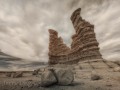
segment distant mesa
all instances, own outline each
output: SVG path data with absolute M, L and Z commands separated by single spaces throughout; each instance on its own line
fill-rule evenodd
M 90 23 L 83 19 L 82 18 L 80 15 L 81 8 L 79 8 L 73 12 L 70 19 L 71 19 L 73 25 L 75 30 L 75 34 L 72 36 L 72 40 L 71 47 L 70 49 L 66 44 L 65 45 L 62 38 L 60 37 L 58 37 L 58 32 L 52 29 L 49 29 L 49 64 L 75 64 L 81 61 L 90 60 L 98 59 L 102 59 L 102 56 L 99 50 L 99 46 L 98 48 L 99 43 L 97 42 L 94 30 L 94 25 L 90 24 Z

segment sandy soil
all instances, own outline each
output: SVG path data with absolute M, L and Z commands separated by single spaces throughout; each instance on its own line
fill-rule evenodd
M 7 77 L 5 76 L 5 72 L 1 72 L 0 75 L 0 90 L 120 90 L 120 72 L 114 72 L 114 67 L 118 67 L 120 66 L 114 63 L 110 62 L 105 63 L 100 61 L 101 62 L 97 62 L 87 63 L 85 62 L 77 64 L 79 65 L 74 65 L 75 79 L 72 85 L 68 86 L 61 86 L 55 85 L 50 87 L 46 87 L 46 88 L 40 86 L 41 82 L 40 75 L 34 76 L 33 77 L 32 72 L 25 72 L 22 78 L 13 78 Z M 100 75 L 101 79 L 99 80 L 91 80 L 91 74 L 93 71 Z

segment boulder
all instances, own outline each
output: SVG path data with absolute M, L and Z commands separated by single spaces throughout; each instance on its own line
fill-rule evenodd
M 23 76 L 23 72 L 16 72 L 14 73 L 13 73 L 12 77 L 14 78 L 18 78 Z
M 56 83 L 57 83 L 57 81 L 56 77 L 55 77 L 53 72 L 51 70 L 48 70 L 44 71 L 41 75 L 41 86 L 43 87 L 47 87 L 52 85 Z
M 55 72 L 56 77 L 59 85 L 69 85 L 73 83 L 74 79 L 74 75 L 72 71 L 73 70 L 68 69 L 64 70 L 65 69 L 56 69 Z
M 120 67 L 116 67 L 112 70 L 115 72 L 120 72 Z

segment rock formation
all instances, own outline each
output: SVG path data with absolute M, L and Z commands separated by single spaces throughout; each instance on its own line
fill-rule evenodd
M 43 87 L 47 87 L 53 85 L 57 83 L 57 81 L 56 77 L 55 77 L 53 72 L 49 70 L 48 70 L 44 72 L 43 72 L 41 76 L 41 86 Z
M 94 25 L 91 24 L 83 19 L 82 18 L 80 15 L 81 8 L 78 8 L 78 9 L 74 11 L 71 17 L 71 20 L 75 29 L 75 33 L 72 37 L 72 40 L 71 49 L 64 44 L 63 41 L 61 37 L 58 37 L 58 33 L 54 30 L 50 29 L 49 31 L 50 35 L 49 52 L 49 64 L 56 64 L 61 63 L 66 64 L 64 63 L 69 64 L 74 64 L 79 62 L 80 61 L 89 60 L 98 59 L 102 59 L 102 57 L 99 51 L 99 47 L 98 46 L 99 44 L 96 39 L 94 29 Z
M 41 85 L 42 87 L 46 87 L 51 86 L 57 84 L 63 86 L 67 86 L 72 84 L 74 80 L 74 75 L 72 70 L 70 69 L 55 68 L 53 69 L 48 69 L 41 74 Z
M 49 29 L 50 36 L 49 40 L 50 38 L 49 42 L 50 40 L 49 47 L 49 59 L 50 59 L 49 63 L 57 64 L 59 61 L 66 60 L 67 59 L 67 55 L 70 51 L 70 48 L 66 46 L 63 42 L 63 39 L 60 37 L 58 37 L 58 34 L 55 30 Z

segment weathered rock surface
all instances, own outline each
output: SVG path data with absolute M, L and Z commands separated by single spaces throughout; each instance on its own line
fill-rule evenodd
M 59 62 L 58 59 L 58 58 L 62 60 L 66 60 L 67 59 L 66 56 L 67 55 L 70 50 L 70 48 L 65 45 L 61 37 L 58 37 L 58 35 L 57 31 L 50 29 L 49 30 L 50 35 L 49 42 L 50 40 L 49 45 L 49 64 L 57 64 Z M 59 58 L 59 56 L 63 56 L 61 55 L 66 55 L 63 57 Z
M 48 70 L 44 72 L 43 72 L 41 76 L 41 86 L 46 87 L 50 86 L 56 83 L 57 83 L 56 77 L 54 75 L 52 71 Z
M 50 29 L 49 31 L 50 35 L 49 42 L 49 64 L 59 64 L 57 63 L 64 64 L 75 64 L 79 62 L 80 61 L 89 60 L 98 59 L 102 59 L 102 57 L 99 51 L 99 46 L 98 48 L 99 43 L 97 42 L 94 30 L 94 25 L 90 24 L 90 23 L 83 19 L 82 18 L 80 15 L 80 13 L 81 9 L 79 8 L 73 12 L 71 16 L 71 20 L 75 29 L 75 34 L 72 36 L 72 40 L 71 49 L 64 44 L 62 38 L 60 37 L 58 37 L 58 32 L 54 30 Z
M 59 85 L 69 85 L 73 83 L 74 79 L 74 75 L 72 71 L 73 70 L 66 69 L 68 70 L 58 69 L 56 70 L 55 71 L 55 72 L 58 82 Z
M 91 75 L 91 80 L 98 80 L 102 78 L 97 74 L 98 73 L 93 71 Z
M 116 67 L 112 70 L 115 72 L 120 72 L 120 67 Z
M 74 81 L 72 85 L 62 86 L 64 85 L 57 85 L 57 83 L 54 85 L 50 87 L 41 87 L 41 75 L 37 76 L 32 75 L 32 72 L 24 72 L 23 77 L 17 78 L 10 78 L 3 75 L 7 73 L 5 72 L 1 72 L 0 75 L 0 90 L 119 90 L 120 88 L 120 72 L 114 72 L 113 69 L 106 65 L 104 62 L 96 60 L 98 61 L 96 63 L 96 61 L 84 62 L 80 62 L 79 66 L 76 66 L 79 64 L 73 65 L 65 65 L 61 64 L 57 65 L 52 65 L 52 67 L 48 67 L 44 68 L 43 72 L 47 71 L 47 69 L 52 68 L 57 70 L 58 69 L 64 69 L 69 68 L 75 72 L 76 72 L 75 76 L 74 77 Z M 100 77 L 102 77 L 103 78 L 98 81 L 99 80 L 91 80 L 91 72 L 94 73 L 98 75 L 98 73 Z M 118 67 L 118 65 L 109 61 L 107 61 L 105 62 L 114 67 Z M 81 70 L 79 67 L 80 65 L 82 68 Z M 75 67 L 74 68 L 74 69 L 71 68 Z M 93 66 L 94 68 L 94 69 L 92 68 Z M 12 73 L 14 73 L 13 71 Z

